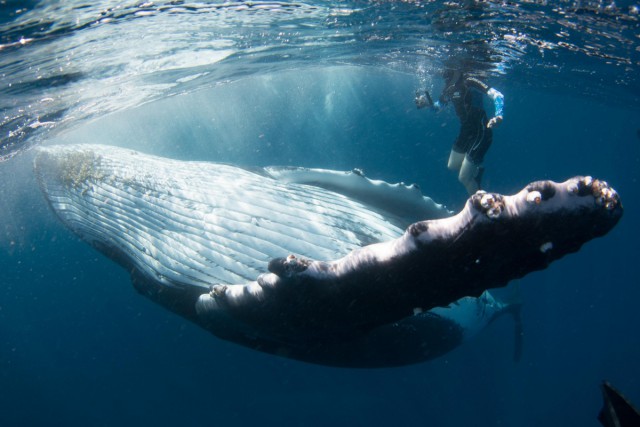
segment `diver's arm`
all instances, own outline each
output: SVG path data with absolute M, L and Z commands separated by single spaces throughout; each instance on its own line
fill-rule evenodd
M 432 109 L 439 111 L 447 106 L 452 100 L 453 94 L 456 90 L 454 85 L 445 84 L 445 86 L 442 91 L 437 101 L 433 102 Z
M 435 105 L 428 91 L 426 89 L 424 90 L 420 90 L 416 91 L 415 99 L 414 100 L 417 108 L 420 109 L 427 107 L 431 108 Z
M 474 87 L 483 92 L 494 102 L 494 114 L 487 124 L 487 128 L 492 128 L 501 123 L 503 119 L 504 99 L 503 94 L 496 89 L 489 86 L 485 83 L 478 79 L 473 77 L 470 77 L 465 80 L 465 84 L 469 87 Z
M 495 117 L 491 118 L 487 124 L 487 128 L 492 128 L 496 126 L 502 122 L 503 118 L 504 98 L 503 94 L 494 88 L 490 88 L 487 92 L 487 95 L 493 100 L 495 109 L 494 116 Z
M 443 108 L 448 104 L 451 99 L 451 95 L 449 90 L 448 89 L 450 88 L 445 88 L 441 94 L 438 100 L 434 102 L 432 108 L 438 111 Z
M 441 99 L 434 102 L 432 98 L 427 90 L 420 90 L 416 92 L 415 100 L 416 108 L 421 109 L 427 107 L 433 110 L 438 111 L 448 102 L 444 98 L 444 94 L 439 98 Z

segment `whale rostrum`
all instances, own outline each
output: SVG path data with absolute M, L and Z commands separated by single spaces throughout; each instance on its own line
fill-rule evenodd
M 134 287 L 142 294 L 223 338 L 258 350 L 320 364 L 361 367 L 395 366 L 432 359 L 458 345 L 465 328 L 459 320 L 472 304 L 482 304 L 492 315 L 474 320 L 486 323 L 507 309 L 485 292 L 547 266 L 553 261 L 578 250 L 585 242 L 610 232 L 624 212 L 618 195 L 606 182 L 588 177 L 574 177 L 562 183 L 538 180 L 511 197 L 481 191 L 470 197 L 461 211 L 454 215 L 421 193 L 417 187 L 370 180 L 359 171 L 343 172 L 297 168 L 248 168 L 205 162 L 186 162 L 147 155 L 127 149 L 96 145 L 62 145 L 40 148 L 35 158 L 35 171 L 46 200 L 65 225 L 83 239 L 131 271 Z

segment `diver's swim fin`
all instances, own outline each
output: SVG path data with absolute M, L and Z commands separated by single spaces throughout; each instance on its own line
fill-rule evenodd
M 626 398 L 622 396 L 620 392 L 613 388 L 609 382 L 604 381 L 601 386 L 603 397 L 603 406 L 597 418 L 604 427 L 636 427 L 640 426 L 640 413 Z
M 512 293 L 507 299 L 503 299 L 502 302 L 508 308 L 504 311 L 512 316 L 514 323 L 514 348 L 513 359 L 516 363 L 520 361 L 522 356 L 523 351 L 524 331 L 522 319 L 522 312 L 523 302 L 520 287 L 520 282 L 517 281 L 510 285 Z

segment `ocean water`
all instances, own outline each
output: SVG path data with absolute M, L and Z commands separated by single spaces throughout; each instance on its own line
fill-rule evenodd
M 441 2 L 437 1 L 233 2 L 229 3 L 0 1 L 0 426 L 51 425 L 270 425 L 596 426 L 601 400 L 598 384 L 605 378 L 640 406 L 640 289 L 638 285 L 640 184 L 640 17 L 637 3 L 587 1 Z M 417 88 L 439 94 L 443 66 L 463 63 L 505 94 L 505 116 L 485 161 L 485 188 L 509 194 L 538 179 L 562 180 L 581 173 L 608 180 L 622 196 L 626 214 L 613 231 L 554 264 L 519 281 L 523 299 L 524 351 L 521 361 L 513 362 L 513 326 L 509 318 L 499 319 L 474 339 L 435 361 L 406 367 L 368 370 L 328 368 L 263 354 L 220 340 L 142 297 L 132 288 L 127 272 L 78 239 L 58 222 L 41 195 L 32 172 L 33 146 L 77 142 L 118 145 L 173 158 L 216 161 L 250 166 L 289 165 L 342 169 L 362 168 L 371 178 L 418 183 L 425 193 L 456 211 L 467 196 L 445 164 L 459 125 L 451 108 L 438 113 L 416 109 L 412 99 Z

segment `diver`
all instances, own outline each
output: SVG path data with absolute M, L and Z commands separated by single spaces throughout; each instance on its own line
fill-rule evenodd
M 461 124 L 459 134 L 453 145 L 448 162 L 448 169 L 458 172 L 458 179 L 465 187 L 469 194 L 473 194 L 481 188 L 481 180 L 484 169 L 482 165 L 484 157 L 492 143 L 493 137 L 492 129 L 503 121 L 503 114 L 504 96 L 497 90 L 489 86 L 475 77 L 466 75 L 461 70 L 448 68 L 443 73 L 445 84 L 443 91 L 438 101 L 433 101 L 429 93 L 425 90 L 416 92 L 415 102 L 418 109 L 429 107 L 438 111 L 451 101 Z M 493 117 L 489 120 L 483 105 L 483 95 L 487 95 L 493 102 L 495 109 Z

